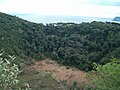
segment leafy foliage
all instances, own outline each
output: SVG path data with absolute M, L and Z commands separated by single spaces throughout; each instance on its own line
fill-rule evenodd
M 14 64 L 13 61 L 15 60 L 15 56 L 10 56 L 10 54 L 7 58 L 3 56 L 3 53 L 0 53 L 0 89 L 5 90 L 31 90 L 31 89 L 27 83 L 26 82 L 26 86 L 24 86 L 24 89 L 19 86 L 18 74 L 19 76 L 21 72 L 18 65 Z
M 0 87 L 3 87 L 4 89 L 5 90 L 12 90 L 16 88 L 16 86 L 18 83 L 19 82 L 17 78 L 21 71 L 19 69 L 17 65 L 12 63 L 15 58 L 14 56 L 9 56 L 9 58 L 4 58 L 0 57 Z M 2 55 L 1 53 L 0 56 Z
M 99 90 L 120 90 L 120 61 L 115 59 L 113 59 L 113 61 L 108 63 L 104 65 L 98 65 L 96 69 L 98 74 L 96 78 L 93 82 L 93 84 L 94 84 L 96 89 Z

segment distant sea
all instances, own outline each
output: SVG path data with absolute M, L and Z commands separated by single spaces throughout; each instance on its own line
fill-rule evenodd
M 39 23 L 47 24 L 50 23 L 56 23 L 60 22 L 67 23 L 67 22 L 71 23 L 69 22 L 74 23 L 79 23 L 77 24 L 84 22 L 100 21 L 105 22 L 113 22 L 112 19 L 114 18 L 107 18 L 95 17 L 91 17 L 77 16 L 49 16 L 45 15 L 43 16 L 39 15 L 35 15 L 23 14 L 11 14 L 21 18 L 32 22 Z

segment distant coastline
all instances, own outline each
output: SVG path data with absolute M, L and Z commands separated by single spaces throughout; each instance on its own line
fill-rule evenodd
M 108 18 L 96 17 L 92 17 L 78 16 L 56 16 L 42 15 L 36 15 L 22 14 L 12 14 L 10 15 L 14 15 L 21 18 L 32 22 L 39 23 L 47 24 L 48 23 L 56 23 L 61 22 L 65 23 L 69 22 L 74 23 L 79 23 L 77 24 L 84 22 L 100 21 L 105 22 L 114 22 L 112 20 L 114 19 L 112 18 Z
M 112 20 L 115 21 L 120 22 L 120 17 L 116 17 Z

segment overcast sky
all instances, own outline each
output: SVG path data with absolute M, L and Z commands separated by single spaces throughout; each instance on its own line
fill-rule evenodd
M 61 15 L 78 16 L 88 16 L 97 17 L 114 18 L 116 16 L 120 16 L 120 0 L 0 0 L 0 12 L 2 12 L 12 14 L 28 14 L 45 15 Z

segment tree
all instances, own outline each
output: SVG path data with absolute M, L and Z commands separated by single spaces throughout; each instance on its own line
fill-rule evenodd
M 97 73 L 99 75 L 97 75 L 95 80 L 93 80 L 93 84 L 95 85 L 95 90 L 120 90 L 120 60 L 113 59 L 112 62 L 110 62 L 104 65 L 99 65 L 96 67 Z

